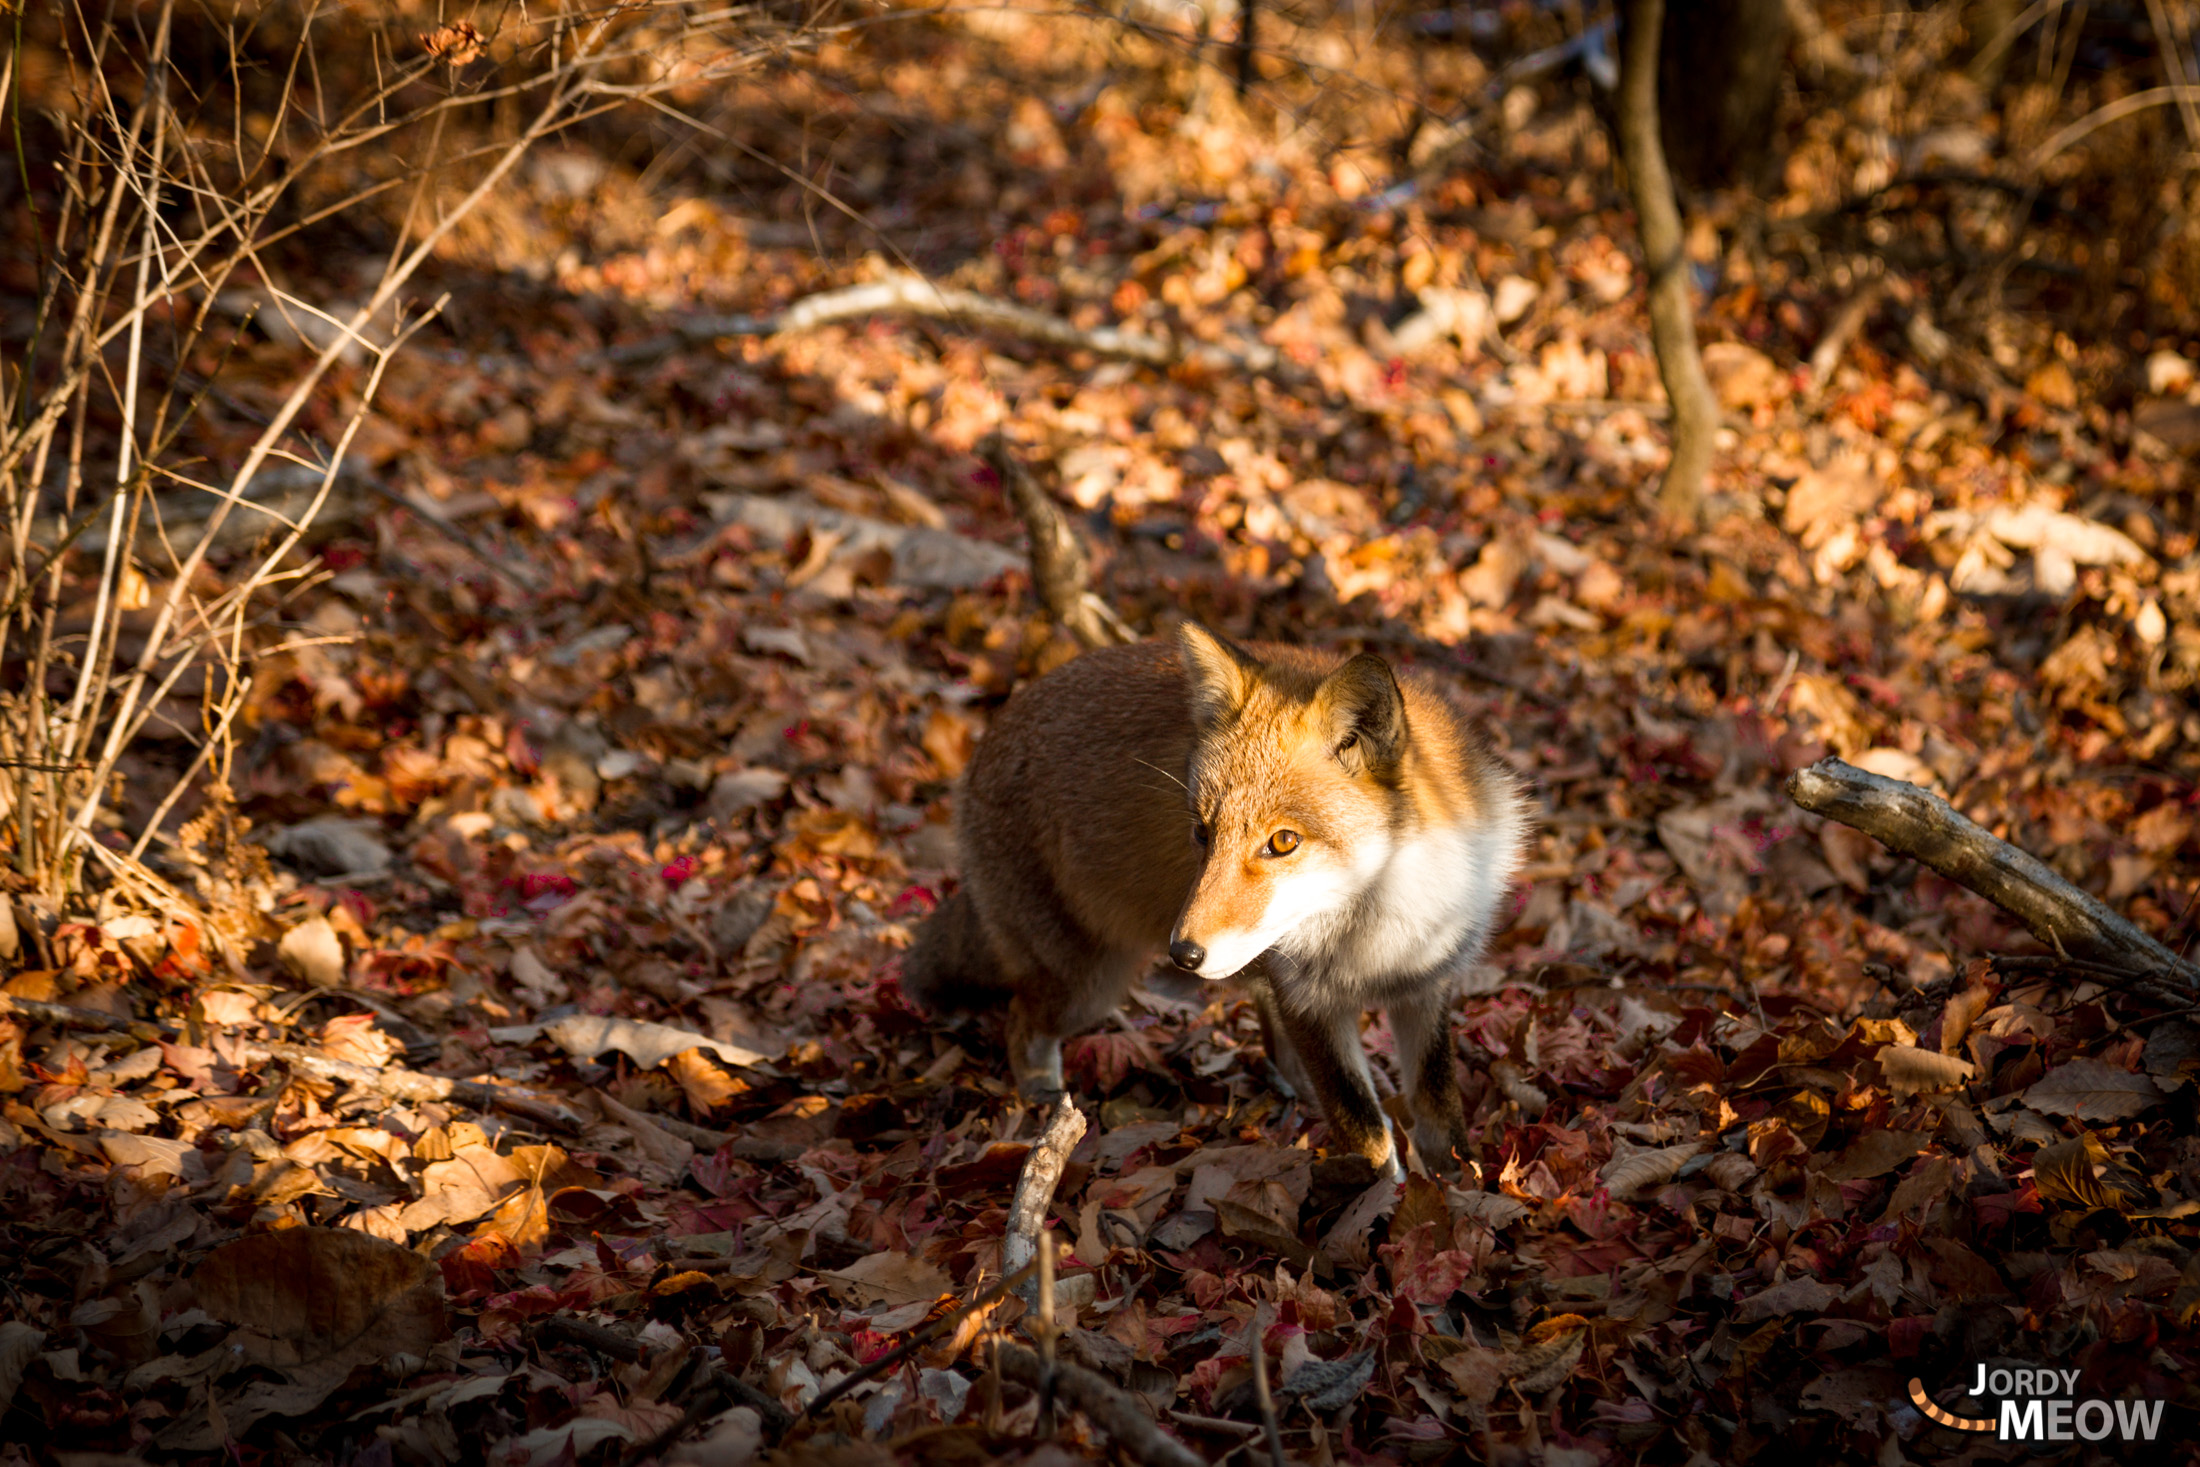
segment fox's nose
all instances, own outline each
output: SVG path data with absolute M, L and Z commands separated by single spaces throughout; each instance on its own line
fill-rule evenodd
M 1169 953 L 1175 964 L 1182 969 L 1196 972 L 1206 958 L 1206 949 L 1201 945 L 1187 939 L 1180 939 L 1171 943 Z

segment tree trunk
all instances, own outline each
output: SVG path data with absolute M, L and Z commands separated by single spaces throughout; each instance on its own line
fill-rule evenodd
M 1667 8 L 1659 32 L 1658 75 L 1661 140 L 1671 174 L 1683 189 L 1696 193 L 1738 187 L 1762 195 L 1775 170 L 1778 110 L 1793 22 L 1785 0 L 1682 0 Z
M 1671 458 L 1658 495 L 1661 510 L 1678 521 L 1696 520 L 1714 447 L 1719 415 L 1697 351 L 1681 220 L 1661 140 L 1658 104 L 1658 63 L 1665 0 L 1626 0 L 1618 121 L 1622 153 L 1636 210 L 1648 277 L 1648 298 L 1654 348 L 1671 407 Z

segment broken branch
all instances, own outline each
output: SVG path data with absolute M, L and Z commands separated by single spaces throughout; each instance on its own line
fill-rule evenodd
M 2200 970 L 2094 897 L 2064 879 L 2032 855 L 1989 834 L 1936 795 L 1917 786 L 1859 769 L 1831 756 L 1791 775 L 1784 786 L 1795 805 L 1870 834 L 1891 850 L 1920 861 L 2014 915 L 2043 942 L 2064 953 L 2143 972 L 2167 973 L 2188 985 L 2200 984 Z
M 980 444 L 981 453 L 1002 479 L 1003 485 L 1028 534 L 1033 580 L 1051 617 L 1088 650 L 1136 641 L 1136 635 L 1101 597 L 1089 589 L 1090 563 L 1086 549 L 1065 516 L 1001 434 L 995 432 Z
M 1047 1213 L 1069 1155 L 1086 1131 L 1087 1119 L 1066 1095 L 1055 1102 L 1043 1132 L 1026 1157 L 1012 1200 L 1003 1247 L 1003 1269 L 1018 1275 L 1035 1261 Z
M 1206 1467 L 1202 1458 L 1158 1427 L 1150 1417 L 1148 1406 L 1093 1372 L 1065 1361 L 1054 1365 L 1054 1388 L 1058 1397 L 1080 1413 L 1130 1457 L 1148 1467 Z M 1003 1375 L 1037 1392 L 1046 1367 L 1037 1353 L 1003 1341 L 997 1351 Z

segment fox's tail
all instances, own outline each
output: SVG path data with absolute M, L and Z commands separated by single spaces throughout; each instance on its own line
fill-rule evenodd
M 1009 990 L 967 891 L 959 891 L 940 904 L 919 929 L 902 962 L 901 981 L 903 992 L 911 999 L 938 1014 L 993 1008 L 1006 997 Z

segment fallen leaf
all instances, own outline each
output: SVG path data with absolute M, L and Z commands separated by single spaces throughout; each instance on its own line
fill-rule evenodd
M 2055 1068 L 2025 1091 L 2025 1103 L 2044 1113 L 2069 1116 L 2086 1121 L 2109 1121 L 2127 1119 L 2165 1099 L 2163 1091 L 2145 1074 L 2128 1071 L 2098 1059 L 2081 1056 Z

